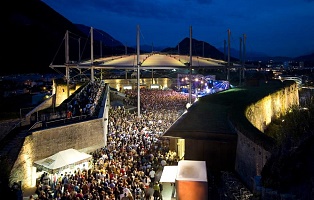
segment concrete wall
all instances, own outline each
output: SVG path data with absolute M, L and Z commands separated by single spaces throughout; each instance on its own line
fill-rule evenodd
M 267 125 L 269 125 L 273 119 L 277 118 L 286 114 L 287 111 L 293 106 L 299 104 L 298 88 L 296 84 L 294 84 L 289 87 L 284 88 L 281 90 L 270 95 L 251 105 L 247 108 L 245 113 L 247 118 L 253 126 L 254 126 L 261 132 L 257 132 L 252 138 L 252 134 L 249 138 L 244 132 L 237 131 L 238 134 L 236 154 L 235 171 L 239 174 L 241 178 L 252 191 L 254 183 L 253 181 L 255 176 L 260 176 L 263 168 L 267 160 L 271 157 L 271 151 L 262 145 L 267 143 L 267 139 L 263 133 Z

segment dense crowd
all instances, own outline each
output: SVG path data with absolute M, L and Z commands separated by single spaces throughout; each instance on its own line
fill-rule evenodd
M 111 107 L 109 111 L 109 121 L 107 139 L 107 145 L 93 153 L 93 161 L 91 169 L 78 169 L 70 174 L 63 174 L 51 181 L 46 185 L 41 183 L 37 188 L 36 193 L 38 195 L 37 199 L 72 200 L 81 200 L 85 199 L 96 200 L 135 200 L 162 199 L 162 185 L 159 181 L 162 170 L 165 165 L 176 165 L 179 159 L 176 153 L 169 149 L 169 140 L 160 136 L 174 123 L 184 110 L 187 102 L 187 96 L 170 90 L 153 90 L 141 89 L 140 93 L 142 106 L 143 111 L 139 117 L 137 113 L 128 110 L 123 106 Z M 136 103 L 136 91 L 129 89 L 126 93 L 125 103 L 129 104 Z M 44 175 L 41 179 L 46 179 Z
M 72 100 L 68 105 L 67 118 L 69 118 L 73 116 L 87 115 L 91 115 L 94 113 L 96 105 L 97 105 L 98 101 L 99 100 L 103 90 L 103 86 L 100 81 L 94 81 L 96 82 L 91 82 L 86 85 Z
M 171 90 L 157 90 L 145 89 L 141 89 L 140 94 L 140 96 L 141 108 L 145 110 L 150 110 L 148 111 L 154 110 L 158 111 L 160 109 L 169 109 L 178 111 L 184 109 L 186 104 L 188 101 L 188 95 L 179 93 L 175 91 Z M 137 105 L 137 90 L 126 90 L 125 92 L 126 96 L 125 100 L 124 100 L 126 104 L 135 105 Z

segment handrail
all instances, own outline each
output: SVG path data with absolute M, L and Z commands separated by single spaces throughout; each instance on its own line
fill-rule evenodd
M 34 126 L 40 123 L 42 124 L 42 121 L 38 121 L 34 123 L 28 130 L 29 131 L 33 129 L 33 127 L 36 127 Z
M 47 128 L 49 124 L 64 122 L 62 123 L 65 124 L 68 122 L 74 122 L 74 121 L 76 122 L 81 120 L 84 119 L 91 117 L 93 115 L 82 115 L 80 116 L 76 116 L 68 118 L 67 117 L 55 120 L 47 121 L 38 121 L 33 124 L 28 130 L 29 131 L 33 129 L 39 124 L 40 124 L 40 127 Z

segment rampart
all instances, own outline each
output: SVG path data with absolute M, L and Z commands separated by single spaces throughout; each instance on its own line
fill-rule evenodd
M 274 141 L 263 133 L 266 127 L 270 124 L 272 120 L 286 114 L 292 106 L 299 105 L 299 96 L 297 84 L 291 84 L 275 92 L 248 106 L 245 110 L 245 116 L 249 122 L 246 128 L 234 126 L 238 135 L 236 157 L 235 170 L 250 189 L 254 191 L 255 177 L 261 175 L 261 172 L 266 162 L 271 155 L 271 151 L 274 146 Z
M 57 126 L 45 126 L 39 122 L 39 129 L 30 130 L 26 133 L 21 147 L 11 171 L 11 182 L 17 182 L 21 181 L 22 188 L 34 187 L 36 184 L 37 173 L 34 164 L 35 161 L 43 159 L 61 151 L 71 148 L 87 153 L 93 152 L 95 150 L 105 146 L 107 142 L 106 140 L 108 121 L 108 107 L 110 104 L 110 95 L 108 84 L 105 89 L 104 95 L 100 103 L 97 115 L 92 117 Z
M 38 116 L 38 112 L 39 112 L 50 107 L 57 107 L 61 105 L 63 101 L 65 101 L 68 97 L 67 98 L 68 92 L 70 96 L 78 90 L 83 84 L 84 83 L 79 83 L 73 84 L 68 87 L 67 84 L 60 80 L 53 80 L 53 91 L 52 95 L 43 102 L 34 108 L 25 115 L 25 118 L 23 115 L 22 125 L 28 125 L 32 123 L 32 121 L 39 121 L 43 120 L 42 116 Z M 59 114 L 53 113 L 49 114 L 49 119 L 56 118 L 60 117 Z M 69 93 L 68 91 L 67 93 L 68 89 L 69 87 Z M 66 111 L 67 110 L 63 111 L 66 112 Z

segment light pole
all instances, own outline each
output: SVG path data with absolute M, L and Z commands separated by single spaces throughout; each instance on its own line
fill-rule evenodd
M 137 103 L 138 113 L 138 117 L 140 117 L 140 70 L 139 72 L 140 68 L 140 36 L 139 38 L 140 34 L 139 35 L 140 28 L 138 24 L 137 26 L 137 91 L 138 99 Z
M 228 30 L 228 59 L 227 74 L 227 81 L 229 81 L 230 77 L 230 48 L 231 50 L 230 44 L 230 40 L 231 32 L 229 28 Z
M 189 102 L 188 102 L 191 106 L 192 98 L 192 26 L 190 26 L 190 54 L 189 69 Z

